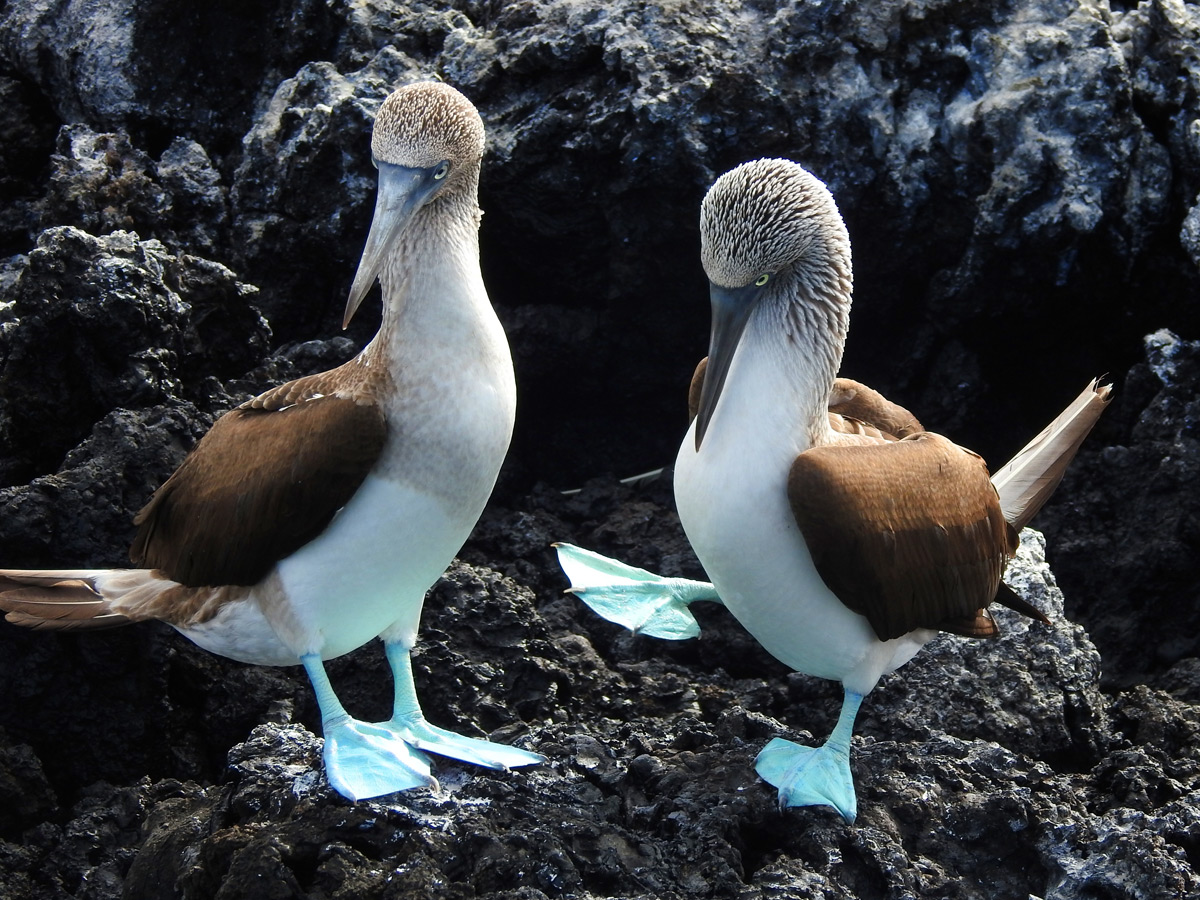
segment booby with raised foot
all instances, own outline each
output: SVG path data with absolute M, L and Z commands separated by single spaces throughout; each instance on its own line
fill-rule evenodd
M 829 805 L 853 823 L 858 807 L 849 762 L 852 728 L 861 702 L 883 675 L 903 665 L 940 630 L 982 639 L 999 633 L 988 607 L 994 601 L 1045 622 L 1045 617 L 1001 582 L 1004 568 L 1017 547 L 1019 531 L 1044 503 L 1109 399 L 1110 388 L 1092 382 L 1052 424 L 992 478 L 981 457 L 924 428 L 911 413 L 858 383 L 839 378 L 852 294 L 851 243 L 833 198 L 821 181 L 793 161 L 768 159 L 741 165 L 717 179 L 703 201 L 701 213 L 702 264 L 710 282 L 712 322 L 709 357 L 698 367 L 689 395 L 694 415 L 675 462 L 674 489 L 680 521 L 712 584 L 654 575 L 569 545 L 558 545 L 559 558 L 575 593 L 602 615 L 650 636 L 690 637 L 699 631 L 687 604 L 701 599 L 722 603 L 772 655 L 795 670 L 842 683 L 845 697 L 837 725 L 825 744 L 813 749 L 776 737 L 757 756 L 756 771 L 778 791 L 779 806 Z
M 515 379 L 507 340 L 489 301 L 479 268 L 477 191 L 485 133 L 479 114 L 461 93 L 442 83 L 422 82 L 399 88 L 383 101 L 375 121 L 370 148 L 379 173 L 374 218 L 344 312 L 347 325 L 378 276 L 384 309 L 378 333 L 356 357 L 338 368 L 275 387 L 222 416 L 139 513 L 130 559 L 137 568 L 120 570 L 0 571 L 0 604 L 11 622 L 35 628 L 75 629 L 160 619 L 208 651 L 248 663 L 305 666 L 323 719 L 325 769 L 331 786 L 351 800 L 436 784 L 426 751 L 497 769 L 541 763 L 537 753 L 455 734 L 427 723 L 418 702 L 410 660 L 425 595 L 464 543 L 489 498 L 510 441 L 515 415 Z M 381 637 L 394 679 L 394 713 L 386 723 L 364 723 L 349 716 L 331 687 L 322 662 L 349 652 L 376 637 Z

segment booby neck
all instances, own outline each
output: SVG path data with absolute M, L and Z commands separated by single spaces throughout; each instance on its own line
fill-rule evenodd
M 779 280 L 751 314 L 731 367 L 709 430 L 699 453 L 740 452 L 733 447 L 724 448 L 725 441 L 741 444 L 751 435 L 755 444 L 776 447 L 787 461 L 810 447 L 827 444 L 835 439 L 828 418 L 828 399 L 842 359 L 850 305 L 849 277 L 839 281 L 837 291 L 815 292 L 797 272 Z M 682 444 L 685 451 L 696 446 L 691 437 Z
M 494 348 L 499 327 L 480 273 L 478 227 L 482 213 L 474 199 L 476 178 L 469 179 L 454 192 L 435 199 L 415 215 L 379 273 L 384 305 L 379 330 L 361 354 L 362 362 L 391 364 L 419 356 L 435 362 L 437 356 L 429 351 L 436 346 L 477 344 L 486 337 L 488 350 Z M 409 348 L 421 349 L 416 355 Z

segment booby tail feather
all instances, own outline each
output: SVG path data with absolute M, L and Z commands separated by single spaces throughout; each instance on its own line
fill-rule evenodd
M 1096 378 L 1055 419 L 998 471 L 990 478 L 1000 497 L 1001 508 L 1005 518 L 1017 532 L 1030 522 L 1055 490 L 1079 447 L 1096 423 L 1111 398 L 1111 385 L 1099 385 Z
M 94 579 L 104 570 L 62 570 L 58 571 L 8 570 L 0 572 L 0 609 L 6 613 L 5 619 L 15 625 L 37 630 L 90 630 L 123 626 L 131 621 L 128 617 L 112 609 L 111 605 L 95 586 Z

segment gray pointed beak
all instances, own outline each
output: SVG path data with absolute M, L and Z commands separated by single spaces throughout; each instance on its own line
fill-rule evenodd
M 758 289 L 752 285 L 740 288 L 723 287 L 710 282 L 710 294 L 712 313 L 712 325 L 708 360 L 696 420 L 695 441 L 698 452 L 719 399 L 733 359 L 756 299 Z
M 373 219 L 364 249 L 350 290 L 343 321 L 343 328 L 347 327 L 368 292 L 373 285 L 398 238 L 421 207 L 440 183 L 432 178 L 432 170 L 406 167 L 379 162 L 378 189 Z

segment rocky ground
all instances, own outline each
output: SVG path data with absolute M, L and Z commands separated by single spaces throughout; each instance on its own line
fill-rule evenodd
M 207 655 L 165 628 L 145 626 L 77 637 L 0 630 L 0 894 L 2 898 L 780 897 L 1167 898 L 1200 895 L 1200 127 L 1200 7 L 1183 1 L 893 0 L 872 3 L 396 2 L 79 3 L 28 0 L 0 5 L 0 565 L 123 565 L 134 513 L 219 412 L 266 385 L 344 361 L 371 335 L 370 315 L 342 335 L 340 311 L 370 217 L 374 179 L 366 147 L 373 110 L 395 83 L 441 76 L 475 100 L 490 131 L 481 191 L 484 274 L 514 348 L 521 400 L 518 433 L 493 503 L 456 564 L 430 594 L 416 665 L 419 690 L 434 722 L 539 750 L 547 765 L 504 775 L 440 762 L 441 789 L 350 805 L 323 783 L 316 709 L 301 671 L 243 666 Z M 821 740 L 837 715 L 837 686 L 784 671 L 720 609 L 702 610 L 702 637 L 678 645 L 630 637 L 567 597 L 548 542 L 566 539 L 664 573 L 701 576 L 672 511 L 669 477 L 634 488 L 616 479 L 669 463 L 685 424 L 684 387 L 708 335 L 696 226 L 699 197 L 720 171 L 763 154 L 797 158 L 828 182 L 845 213 L 855 250 L 856 298 L 845 370 L 912 408 L 927 424 L 1001 463 L 1095 375 L 1108 371 L 1117 398 L 1061 488 L 1010 574 L 1015 585 L 1055 619 L 1053 629 L 1006 620 L 1005 637 L 987 645 L 943 637 L 867 699 L 853 748 L 861 816 L 853 828 L 822 808 L 779 812 L 751 762 L 772 735 Z M 380 648 L 369 645 L 330 667 L 353 712 L 384 717 L 391 693 Z

